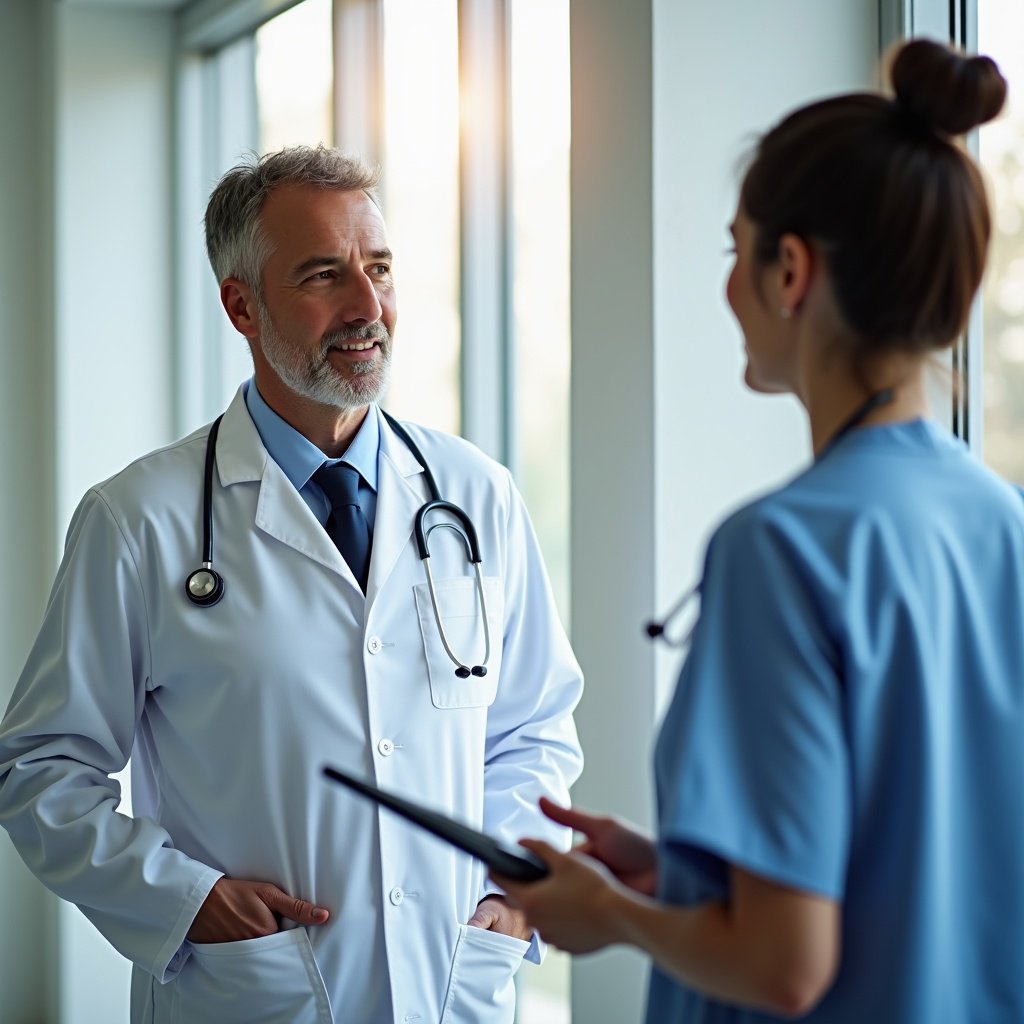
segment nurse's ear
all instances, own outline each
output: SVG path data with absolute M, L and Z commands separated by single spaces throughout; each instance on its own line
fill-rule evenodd
M 799 311 L 809 291 L 816 268 L 817 260 L 815 251 L 802 236 L 791 233 L 780 236 L 778 247 L 778 258 L 775 265 L 777 294 L 780 316 L 791 317 Z
M 255 294 L 249 285 L 237 278 L 229 278 L 222 281 L 220 287 L 220 297 L 222 305 L 233 327 L 251 342 L 258 336 L 258 305 Z

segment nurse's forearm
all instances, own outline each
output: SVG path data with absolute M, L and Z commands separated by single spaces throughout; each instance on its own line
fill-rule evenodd
M 816 896 L 777 886 L 740 871 L 733 871 L 733 901 L 729 904 L 706 904 L 690 908 L 675 907 L 618 889 L 609 892 L 609 911 L 621 941 L 646 951 L 662 970 L 691 987 L 721 1001 L 753 1007 L 779 1015 L 798 1015 L 808 1012 L 827 991 L 839 963 L 839 912 L 836 904 Z

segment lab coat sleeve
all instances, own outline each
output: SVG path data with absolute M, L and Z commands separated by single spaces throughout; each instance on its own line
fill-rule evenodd
M 29 869 L 55 894 L 75 904 L 121 954 L 162 981 L 171 979 L 185 959 L 184 934 L 220 874 L 173 849 L 168 834 L 149 818 L 133 818 L 119 812 L 120 786 L 110 775 L 126 767 L 142 711 L 151 669 L 144 593 L 132 553 L 102 494 L 94 490 L 83 499 L 70 526 L 64 555 L 38 635 L 0 728 L 0 820 Z
M 489 710 L 484 775 L 484 829 L 491 834 L 514 845 L 520 838 L 537 836 L 565 850 L 571 842 L 570 832 L 546 819 L 537 806 L 542 795 L 567 805 L 570 787 L 582 770 L 582 756 L 572 716 L 582 692 L 582 675 L 560 621 L 537 541 L 520 495 L 507 476 L 509 490 L 504 601 L 503 660 L 497 698 Z M 492 885 L 485 892 L 500 891 Z M 536 941 L 529 957 L 536 955 Z

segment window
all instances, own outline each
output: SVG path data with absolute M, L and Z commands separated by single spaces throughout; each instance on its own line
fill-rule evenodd
M 459 226 L 459 102 L 457 5 L 455 0 L 383 0 L 384 62 L 383 200 L 391 247 L 395 254 L 395 278 L 400 308 L 388 409 L 398 416 L 456 433 L 460 430 L 459 363 L 461 348 Z
M 568 623 L 569 407 L 570 333 L 569 292 L 569 145 L 570 141 L 568 0 L 516 0 L 512 7 L 511 23 L 513 215 L 513 328 L 516 379 L 514 416 L 516 467 L 519 485 L 531 510 L 563 620 Z
M 330 146 L 333 139 L 333 89 L 332 0 L 305 0 L 261 26 L 255 33 L 255 74 L 259 138 L 258 151 L 262 153 L 297 144 L 315 145 L 321 142 Z
M 984 434 L 983 457 L 990 466 L 1010 480 L 1024 483 L 1024 105 L 1019 91 L 1024 88 L 1024 51 L 1017 43 L 1024 35 L 1024 8 L 1018 0 L 978 0 L 978 51 L 995 58 L 1010 85 L 1007 109 L 999 120 L 980 129 L 979 151 L 989 190 L 994 227 L 986 280 L 983 287 L 982 314 L 984 334 Z

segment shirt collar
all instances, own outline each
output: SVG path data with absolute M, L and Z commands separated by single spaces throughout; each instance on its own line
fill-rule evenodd
M 338 459 L 328 459 L 320 449 L 272 410 L 262 397 L 253 378 L 245 386 L 245 400 L 249 413 L 267 451 L 298 491 L 302 490 L 315 472 L 326 462 L 330 464 L 345 462 L 357 470 L 368 485 L 376 492 L 378 484 L 377 461 L 380 439 L 380 432 L 376 407 L 372 405 L 345 453 Z

